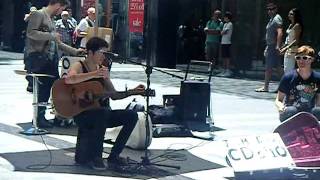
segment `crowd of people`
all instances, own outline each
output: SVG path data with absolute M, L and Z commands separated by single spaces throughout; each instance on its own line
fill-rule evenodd
M 91 7 L 87 11 L 87 15 L 79 23 L 73 18 L 71 9 L 64 10 L 70 6 L 69 0 L 50 0 L 48 6 L 38 10 L 34 7 L 30 8 L 30 13 L 25 16 L 25 20 L 28 24 L 26 32 L 25 65 L 28 73 L 40 73 L 54 76 L 54 78 L 40 77 L 38 97 L 39 102 L 47 102 L 50 96 L 50 92 L 54 82 L 59 78 L 58 63 L 61 53 L 72 55 L 87 54 L 86 59 L 72 65 L 65 79 L 65 84 L 76 84 L 89 81 L 98 81 L 103 87 L 104 91 L 111 93 L 110 99 L 121 99 L 133 95 L 143 94 L 145 89 L 144 85 L 139 85 L 135 88 L 121 92 L 116 91 L 111 81 L 108 67 L 103 66 L 109 44 L 104 40 L 97 37 L 86 39 L 87 28 L 95 26 L 95 9 Z M 277 13 L 277 4 L 268 2 L 267 9 L 270 20 L 266 27 L 266 47 L 264 52 L 265 60 L 265 85 L 255 90 L 257 92 L 268 92 L 273 68 L 276 68 L 279 76 L 284 72 L 277 91 L 276 104 L 279 111 L 280 121 L 284 121 L 298 112 L 305 111 L 313 113 L 316 117 L 320 118 L 320 100 L 319 96 L 320 74 L 312 69 L 311 64 L 314 60 L 315 52 L 313 48 L 305 45 L 300 46 L 303 32 L 303 24 L 300 11 L 296 8 L 290 10 L 288 16 L 290 24 L 286 31 L 287 36 L 283 47 L 282 45 L 283 27 L 282 17 Z M 83 138 L 89 138 L 89 142 L 84 148 L 91 152 L 83 159 L 79 157 L 75 159 L 77 163 L 89 165 L 94 169 L 99 170 L 106 169 L 102 158 L 103 140 L 106 128 L 122 125 L 124 126 L 119 134 L 108 158 L 108 167 L 121 168 L 128 164 L 125 159 L 119 156 L 122 151 L 137 122 L 137 113 L 130 110 L 110 110 L 108 97 L 99 108 L 86 110 L 73 117 L 79 128 L 79 132 L 89 129 L 94 133 L 88 137 L 84 137 L 78 134 L 79 142 Z M 231 12 L 225 12 L 221 20 L 221 10 L 214 10 L 211 18 L 206 24 L 204 31 L 206 35 L 205 48 L 206 60 L 222 66 L 223 70 L 218 76 L 231 77 L 230 64 L 233 26 Z M 37 123 L 40 128 L 49 128 L 53 125 L 45 118 L 46 107 L 40 106 L 37 112 Z M 280 66 L 282 52 L 284 56 L 284 69 Z M 32 92 L 32 81 L 30 81 L 27 90 Z M 218 62 L 220 51 L 223 62 Z M 54 17 L 60 15 L 61 19 L 55 21 Z

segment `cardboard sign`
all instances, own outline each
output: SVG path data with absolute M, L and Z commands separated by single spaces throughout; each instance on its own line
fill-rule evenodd
M 113 49 L 112 48 L 112 37 L 113 39 L 112 34 L 113 32 L 111 28 L 98 27 L 100 28 L 98 28 L 98 32 L 97 36 L 107 41 L 109 45 L 108 51 L 109 50 Z M 94 27 L 89 27 L 87 32 L 87 36 L 86 37 L 88 41 L 91 37 L 95 36 L 94 35 Z
M 251 136 L 234 138 L 226 140 L 227 150 L 227 157 L 235 172 L 240 171 L 248 171 L 279 168 L 285 167 L 294 166 L 294 163 L 286 147 L 277 133 L 271 133 L 273 134 L 268 134 L 256 136 Z
M 144 0 L 129 0 L 128 16 L 129 24 L 129 32 L 138 32 L 143 33 L 144 23 Z

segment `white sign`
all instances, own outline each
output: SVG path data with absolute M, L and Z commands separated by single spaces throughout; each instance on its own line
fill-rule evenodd
M 271 133 L 263 135 L 255 136 L 250 136 L 234 138 L 226 140 L 227 152 L 227 156 L 235 172 L 256 170 L 269 169 L 294 166 L 294 163 L 287 149 L 282 141 L 281 137 L 276 133 Z

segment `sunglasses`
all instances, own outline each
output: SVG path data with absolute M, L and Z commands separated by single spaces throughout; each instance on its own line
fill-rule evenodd
M 98 52 L 103 54 L 107 54 L 107 51 L 103 50 L 98 50 Z
M 105 57 L 105 62 L 107 62 L 108 66 L 111 66 L 112 62 L 112 59 L 108 57 L 108 52 L 104 50 L 99 50 L 96 52 L 98 52 L 104 55 Z
M 296 56 L 295 57 L 296 60 L 301 60 L 305 61 L 313 59 L 312 57 L 307 55 L 301 56 L 298 55 Z

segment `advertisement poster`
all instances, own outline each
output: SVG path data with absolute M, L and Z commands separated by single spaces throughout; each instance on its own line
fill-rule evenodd
M 129 32 L 138 32 L 143 33 L 144 21 L 144 0 L 129 0 L 128 16 L 129 24 Z

